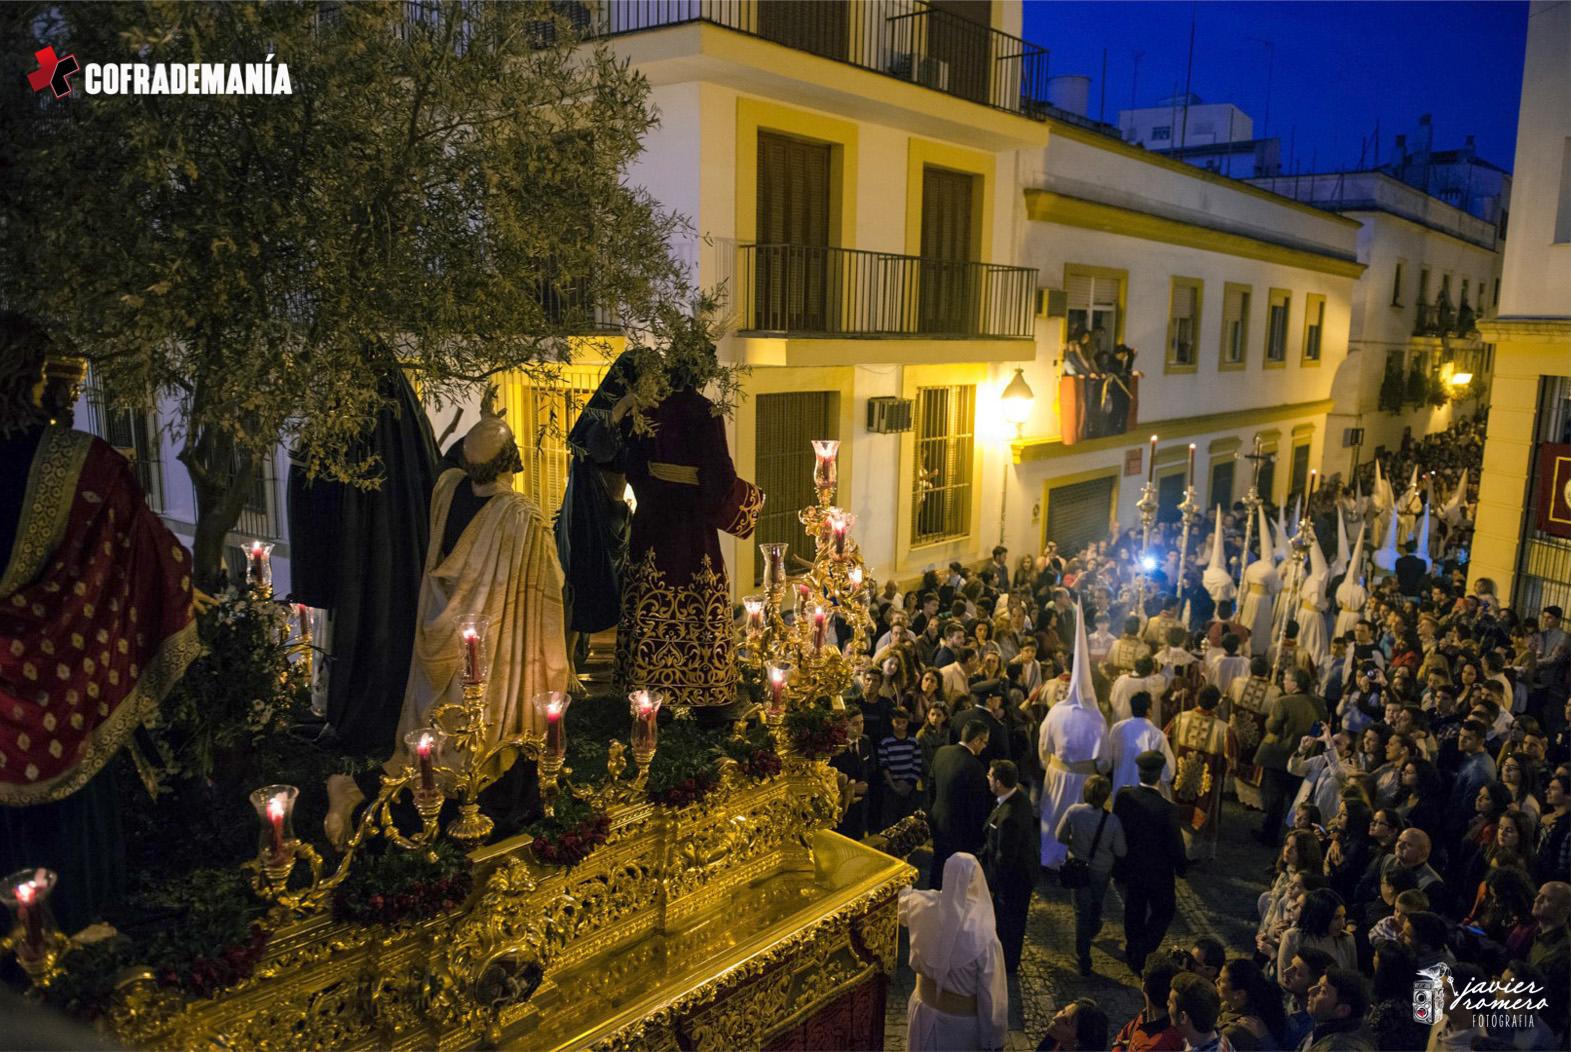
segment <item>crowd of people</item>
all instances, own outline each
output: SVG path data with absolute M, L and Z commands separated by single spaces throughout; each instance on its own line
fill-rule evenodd
M 1216 508 L 1192 550 L 1178 557 L 1176 525 L 1157 524 L 1148 547 L 1128 528 L 1070 554 L 1055 547 L 1013 561 L 1001 546 L 981 569 L 952 565 L 907 593 L 888 582 L 875 604 L 876 632 L 857 681 L 851 747 L 833 761 L 846 784 L 843 832 L 857 838 L 925 810 L 934 840 L 927 890 L 907 892 L 903 904 L 918 985 L 911 1003 L 910 1048 L 1002 1047 L 1008 982 L 1021 960 L 1030 902 L 1044 878 L 1070 889 L 1078 965 L 1089 976 L 1108 883 L 1118 881 L 1124 902 L 1124 961 L 1146 1002 L 1136 1019 L 1112 1020 L 1088 998 L 1060 1007 L 1042 1047 L 1148 1049 L 1566 1048 L 1571 778 L 1571 643 L 1555 605 L 1528 616 L 1502 606 L 1489 580 L 1467 581 L 1471 483 L 1476 484 L 1479 426 L 1469 425 L 1409 446 L 1349 484 L 1329 479 L 1290 519 L 1278 509 Z M 1256 838 L 1276 853 L 1261 876 L 1254 951 L 1232 955 L 1214 939 L 1175 949 L 1166 945 L 1178 878 L 1214 853 L 1224 793 L 1260 814 Z M 1413 984 L 1432 981 L 1434 996 L 1420 1012 Z M 1496 997 L 1513 1012 L 1473 1011 Z

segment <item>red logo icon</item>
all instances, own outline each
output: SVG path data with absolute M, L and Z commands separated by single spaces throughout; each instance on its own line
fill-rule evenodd
M 72 93 L 72 86 L 68 80 L 69 76 L 76 74 L 81 70 L 73 54 L 58 58 L 53 46 L 47 46 L 35 52 L 35 58 L 39 65 L 38 69 L 26 75 L 26 80 L 35 93 L 47 87 L 51 88 L 56 98 L 62 98 Z

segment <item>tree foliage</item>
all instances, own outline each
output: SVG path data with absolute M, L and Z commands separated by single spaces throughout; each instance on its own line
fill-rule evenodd
M 112 402 L 123 405 L 173 404 L 175 433 L 198 496 L 197 557 L 200 579 L 210 580 L 262 460 L 283 440 L 299 451 L 313 474 L 374 485 L 379 466 L 350 451 L 384 405 L 379 376 L 404 367 L 428 399 L 454 398 L 498 371 L 521 369 L 540 379 L 569 357 L 570 342 L 613 313 L 643 354 L 694 341 L 683 268 L 667 246 L 683 224 L 625 178 L 656 118 L 646 79 L 602 44 L 581 40 L 559 6 L 545 3 L 190 3 L 150 0 L 140 3 L 13 5 L 3 12 L 6 97 L 0 108 L 0 228 L 7 246 L 0 302 L 39 315 L 90 359 Z M 67 98 L 31 93 L 21 78 L 45 43 L 82 63 L 287 63 L 292 95 L 87 95 L 81 75 Z M 728 370 L 718 368 L 723 403 L 735 389 Z

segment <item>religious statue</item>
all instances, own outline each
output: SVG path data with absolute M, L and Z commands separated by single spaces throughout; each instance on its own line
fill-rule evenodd
M 539 730 L 531 701 L 536 693 L 568 688 L 568 665 L 564 638 L 563 577 L 551 531 L 540 511 L 528 497 L 511 489 L 514 474 L 522 468 L 522 459 L 511 430 L 497 415 L 484 415 L 462 440 L 463 469 L 449 469 L 439 476 L 430 503 L 430 542 L 421 584 L 412 660 L 397 737 L 423 725 L 435 704 L 462 699 L 461 620 L 472 615 L 490 619 L 482 656 L 486 668 L 487 730 L 490 742 Z
M 40 326 L 19 314 L 0 316 L 0 573 L 0 872 L 43 866 L 59 873 L 59 891 L 50 902 L 67 932 L 93 921 L 124 879 L 124 848 L 119 835 L 119 797 L 110 763 L 201 651 L 193 615 L 192 557 L 147 505 L 135 473 L 127 460 L 100 438 L 56 424 L 42 404 L 50 339 Z
M 624 423 L 633 400 L 629 390 L 635 378 L 632 354 L 624 352 L 612 365 L 568 433 L 566 442 L 571 458 L 562 504 L 556 516 L 555 532 L 558 554 L 567 582 L 567 622 L 570 658 L 575 669 L 586 660 L 591 635 L 617 626 L 620 615 L 621 582 L 627 556 L 630 511 L 623 495 L 626 484 L 627 431 Z
M 742 538 L 750 537 L 765 499 L 762 490 L 737 476 L 727 446 L 724 422 L 700 389 L 714 362 L 714 346 L 705 339 L 702 346 L 674 358 L 668 366 L 671 392 L 647 415 L 654 434 L 637 438 L 630 451 L 627 473 L 636 497 L 617 644 L 617 680 L 625 688 L 665 689 L 677 701 L 702 709 L 727 706 L 736 700 L 733 620 L 729 587 L 717 530 Z
M 384 400 L 372 427 L 360 438 L 356 455 L 378 465 L 379 486 L 370 490 L 322 477 L 311 478 L 302 465 L 292 465 L 289 476 L 292 600 L 328 611 L 331 662 L 326 672 L 326 712 L 330 726 L 347 750 L 382 756 L 394 747 L 416 618 L 416 582 L 424 569 L 428 543 L 429 503 L 439 470 L 437 448 L 422 404 L 400 369 L 385 371 L 377 382 Z

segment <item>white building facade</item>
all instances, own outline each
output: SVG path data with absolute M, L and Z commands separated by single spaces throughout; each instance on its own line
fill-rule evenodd
M 1255 185 L 1330 208 L 1361 223 L 1357 238 L 1357 259 L 1367 268 L 1354 286 L 1347 357 L 1335 374 L 1331 394 L 1335 404 L 1326 424 L 1331 438 L 1324 460 L 1326 470 L 1348 473 L 1355 464 L 1400 446 L 1406 434 L 1415 439 L 1446 429 L 1461 415 L 1470 415 L 1486 402 L 1494 349 L 1480 338 L 1478 323 L 1494 316 L 1500 293 L 1503 242 L 1494 225 L 1383 173 L 1368 171 L 1255 180 Z

